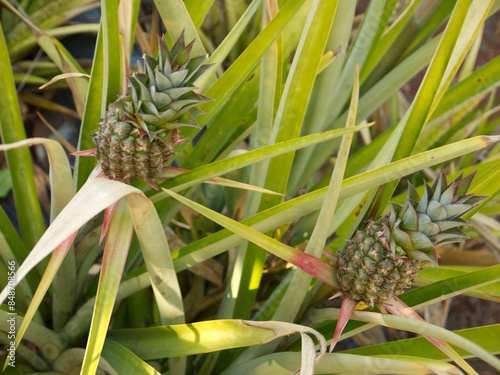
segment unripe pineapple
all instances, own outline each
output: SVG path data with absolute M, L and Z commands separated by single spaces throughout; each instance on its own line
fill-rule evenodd
M 134 180 L 146 181 L 154 185 L 153 179 L 174 154 L 174 148 L 180 141 L 179 126 L 198 126 L 193 117 L 201 113 L 195 106 L 211 99 L 193 92 L 197 88 L 192 84 L 209 66 L 203 64 L 207 56 L 189 57 L 195 40 L 185 46 L 183 33 L 170 50 L 163 37 L 160 41 L 157 60 L 147 54 L 144 55 L 145 73 L 138 73 L 128 77 L 128 86 L 126 95 L 120 97 L 110 105 L 104 119 L 99 123 L 99 132 L 93 135 L 96 146 L 96 155 L 106 177 L 128 183 Z
M 461 175 L 448 185 L 443 171 L 430 188 L 426 183 L 424 195 L 420 198 L 414 187 L 410 184 L 408 196 L 404 205 L 391 204 L 391 211 L 386 215 L 376 220 L 370 220 L 363 229 L 357 231 L 351 240 L 347 241 L 346 246 L 337 253 L 337 273 L 342 293 L 356 301 L 363 301 L 371 306 L 382 304 L 390 298 L 402 294 L 411 284 L 422 264 L 429 263 L 437 264 L 438 254 L 435 247 L 439 244 L 462 241 L 466 236 L 458 227 L 466 223 L 460 218 L 485 198 L 466 194 L 474 175 L 470 175 L 465 178 Z

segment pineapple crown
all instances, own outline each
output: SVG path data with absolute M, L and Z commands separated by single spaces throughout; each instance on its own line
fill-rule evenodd
M 421 198 L 415 188 L 409 183 L 408 195 L 403 206 L 391 202 L 387 220 L 387 225 L 392 233 L 391 248 L 397 247 L 394 250 L 395 254 L 401 254 L 401 249 L 408 258 L 436 264 L 439 255 L 435 247 L 439 244 L 461 242 L 467 237 L 458 227 L 464 225 L 465 221 L 461 219 L 464 214 L 471 210 L 487 197 L 473 195 L 467 193 L 476 171 L 463 179 L 463 173 L 448 185 L 445 173 L 443 169 L 430 188 L 426 182 L 424 194 Z
M 199 127 L 194 117 L 203 113 L 194 106 L 212 99 L 195 92 L 196 87 L 192 83 L 205 72 L 211 65 L 202 64 L 208 59 L 205 55 L 190 57 L 195 40 L 185 45 L 183 31 L 170 50 L 164 36 L 158 39 L 159 48 L 156 59 L 146 53 L 143 55 L 145 73 L 136 73 L 128 77 L 128 85 L 126 95 L 120 98 L 110 106 L 123 114 L 127 122 L 145 132 L 151 140 L 156 137 L 163 139 L 167 142 L 171 131 L 181 126 Z

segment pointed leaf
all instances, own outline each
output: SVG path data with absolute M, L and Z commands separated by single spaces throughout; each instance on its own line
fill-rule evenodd
M 426 252 L 430 251 L 434 249 L 434 245 L 430 239 L 424 234 L 418 231 L 409 231 L 407 232 L 411 238 L 412 243 L 415 249 L 425 252 Z
M 167 194 L 219 224 L 281 258 L 293 264 L 322 281 L 336 288 L 338 287 L 338 281 L 335 276 L 335 268 L 330 264 L 322 260 L 281 243 L 240 223 L 232 220 L 220 214 L 166 189 L 163 189 Z
M 66 206 L 51 224 L 24 262 L 17 271 L 16 283 L 23 279 L 30 270 L 32 269 L 73 233 L 79 229 L 84 224 L 107 207 L 117 201 L 122 197 L 132 193 L 143 194 L 141 191 L 133 187 L 119 182 L 101 178 L 90 178 L 84 186 Z M 8 288 L 5 288 L 0 295 L 0 302 L 4 301 L 8 292 Z M 74 212 L 80 212 L 75 216 Z M 92 201 L 92 205 L 87 204 Z
M 440 232 L 442 232 L 446 231 L 451 228 L 454 228 L 466 225 L 466 222 L 462 219 L 453 219 L 455 220 L 438 221 L 434 222 L 440 227 Z
M 167 78 L 171 81 L 174 87 L 176 87 L 181 86 L 184 80 L 189 72 L 188 71 L 188 70 L 183 69 L 185 70 L 176 71 L 170 74 L 169 74 Z
M 444 207 L 438 202 L 440 201 L 432 200 L 429 203 L 428 207 L 426 212 L 433 222 L 434 221 L 443 220 L 447 218 L 447 213 Z
M 407 208 L 402 218 L 402 222 L 400 226 L 400 227 L 404 229 L 413 231 L 418 230 L 419 223 L 418 216 L 414 208 L 411 204 L 408 203 L 408 205 L 404 204 Z M 410 202 L 407 199 L 406 202 Z
M 15 192 L 14 197 L 23 240 L 27 248 L 32 248 L 43 233 L 45 227 L 41 209 L 37 197 L 32 163 L 28 148 L 9 151 L 6 155 L 7 164 L 11 166 L 10 171 L 13 188 Z M 6 144 L 21 141 L 27 138 L 21 115 L 9 54 L 3 32 L 0 31 L 0 84 L 0 90 L 2 94 L 2 103 L 0 107 L 0 134 L 2 143 Z
M 138 375 L 162 375 L 157 370 L 146 362 L 137 357 L 133 352 L 114 341 L 110 340 L 106 340 L 102 352 L 102 356 L 112 367 L 118 374 L 132 373 Z
M 436 333 L 433 332 L 431 335 L 422 334 L 426 338 L 449 357 L 470 374 L 474 374 L 476 373 L 468 363 L 443 339 L 436 338 Z M 420 324 L 429 324 L 414 311 L 400 300 L 397 298 L 393 298 L 386 307 L 390 311 L 395 315 L 413 320 Z M 500 360 L 495 357 L 480 347 L 471 342 L 465 342 L 469 347 L 473 347 L 476 353 L 486 354 L 486 359 L 487 357 L 490 364 L 494 363 L 498 366 L 500 366 Z M 463 339 L 447 330 L 443 329 L 443 331 L 448 332 L 452 336 L 454 340 L 462 342 Z M 448 338 L 447 341 L 451 341 Z
M 147 360 L 188 355 L 261 344 L 298 332 L 313 334 L 318 340 L 320 344 L 320 354 L 326 351 L 326 342 L 324 337 L 311 328 L 290 323 L 270 321 L 219 320 L 197 322 L 190 324 L 154 327 L 111 331 L 108 337 L 131 350 L 142 359 Z
M 359 303 L 350 298 L 345 296 L 343 299 L 334 335 L 329 351 L 331 354 L 338 341 L 342 332 L 354 311 L 356 306 Z
M 333 130 L 326 132 L 302 137 L 268 146 L 239 155 L 218 161 L 212 163 L 187 172 L 168 181 L 165 186 L 181 190 L 185 188 L 186 184 L 192 184 L 196 181 L 201 183 L 206 180 L 235 170 L 248 165 L 262 161 L 274 156 L 291 151 L 343 135 L 354 131 L 358 131 L 373 124 L 367 124 L 345 129 Z M 153 202 L 160 198 L 164 194 L 160 194 L 153 198 Z
M 137 235 L 148 271 L 156 300 L 160 314 L 161 323 L 165 325 L 184 323 L 185 322 L 182 297 L 175 270 L 173 265 L 167 240 L 159 217 L 151 201 L 142 195 L 131 195 L 128 197 L 131 217 Z
M 159 91 L 163 91 L 174 87 L 172 83 L 165 75 L 166 74 L 160 73 L 157 69 L 155 72 L 155 81 Z M 169 72 L 164 72 L 167 73 Z
M 443 205 L 444 208 L 448 219 L 453 219 L 459 217 L 463 215 L 474 207 L 470 205 L 466 204 L 451 204 L 447 205 Z
M 429 217 L 428 215 L 422 213 L 418 213 L 418 226 L 417 230 L 423 233 L 428 236 L 434 235 L 444 230 L 441 226 L 442 225 L 439 224 L 443 222 L 438 222 L 434 223 Z
M 133 228 L 129 212 L 128 202 L 125 200 L 120 200 L 114 209 L 109 228 L 103 255 L 99 284 L 89 336 L 87 342 L 84 360 L 82 366 L 82 373 L 95 373 L 97 368 L 108 327 L 123 269 L 132 238 Z
M 433 252 L 431 255 L 429 255 L 421 251 L 412 249 L 405 249 L 406 254 L 410 259 L 422 261 L 424 265 L 427 262 L 435 266 L 437 266 L 437 261 L 436 257 Z
M 17 348 L 21 341 L 38 308 L 51 284 L 69 249 L 77 233 L 75 232 L 59 246 L 55 249 L 43 276 L 30 304 L 30 305 L 19 328 L 16 333 L 15 341 L 15 348 Z M 3 371 L 5 369 L 12 358 L 8 355 L 3 367 Z
M 418 204 L 416 208 L 416 211 L 420 213 L 427 213 L 427 209 L 429 204 L 429 200 L 432 193 L 432 191 L 430 187 L 427 183 L 428 182 L 424 182 L 424 193 Z

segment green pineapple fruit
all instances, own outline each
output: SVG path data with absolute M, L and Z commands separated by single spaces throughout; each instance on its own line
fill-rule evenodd
M 391 209 L 386 215 L 375 220 L 370 220 L 363 229 L 357 231 L 351 240 L 347 241 L 346 246 L 337 253 L 337 273 L 342 293 L 356 301 L 363 301 L 371 306 L 382 304 L 390 298 L 400 295 L 409 287 L 423 264 L 428 263 L 437 264 L 438 253 L 435 246 L 446 243 L 463 241 L 466 236 L 458 227 L 466 223 L 460 218 L 485 198 L 466 194 L 474 175 L 470 175 L 465 178 L 461 175 L 448 185 L 443 171 L 430 187 L 425 183 L 425 191 L 421 199 L 411 183 L 405 204 L 402 206 L 391 203 Z
M 99 125 L 99 131 L 93 136 L 96 147 L 96 154 L 105 175 L 109 178 L 127 183 L 136 180 L 148 182 L 154 186 L 153 178 L 172 157 L 175 153 L 174 147 L 181 142 L 179 130 L 180 126 L 198 126 L 194 117 L 202 113 L 195 106 L 211 99 L 193 92 L 197 88 L 192 84 L 210 65 L 204 65 L 207 56 L 189 57 L 195 40 L 185 46 L 183 33 L 169 50 L 164 37 L 160 41 L 157 60 L 147 54 L 144 55 L 145 73 L 138 73 L 128 77 L 128 86 L 126 95 L 119 97 L 114 103 L 110 104 L 104 118 Z

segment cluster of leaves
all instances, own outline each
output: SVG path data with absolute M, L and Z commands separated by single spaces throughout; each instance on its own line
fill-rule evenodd
M 251 2 L 192 0 L 155 1 L 157 13 L 148 31 L 136 26 L 141 2 L 134 0 L 103 0 L 94 57 L 89 75 L 54 36 L 81 31 L 82 25 L 58 26 L 81 9 L 94 4 L 80 1 L 30 2 L 23 4 L 24 12 L 7 0 L 1 0 L 0 89 L 4 97 L 0 111 L 0 127 L 16 205 L 20 235 L 0 208 L 0 267 L 6 270 L 12 260 L 17 264 L 16 311 L 18 319 L 16 368 L 5 371 L 69 373 L 208 374 L 287 374 L 301 367 L 303 373 L 345 374 L 368 373 L 457 373 L 457 368 L 442 361 L 446 356 L 418 337 L 325 355 L 325 337 L 332 338 L 339 309 L 317 307 L 316 301 L 335 292 L 335 281 L 327 262 L 319 262 L 328 239 L 327 250 L 335 253 L 367 217 L 383 214 L 390 199 L 398 201 L 397 181 L 406 176 L 417 186 L 443 166 L 450 176 L 477 170 L 471 193 L 491 197 L 474 211 L 472 238 L 478 233 L 497 251 L 500 177 L 496 111 L 500 108 L 494 91 L 500 82 L 500 56 L 476 68 L 485 21 L 500 9 L 500 2 L 492 0 L 418 1 L 374 0 L 357 16 L 355 0 L 255 0 Z M 77 150 L 93 149 L 92 136 L 107 106 L 121 90 L 135 39 L 148 51 L 154 51 L 159 18 L 164 23 L 170 43 L 184 31 L 187 41 L 195 39 L 193 55 L 209 53 L 211 68 L 195 82 L 201 93 L 215 100 L 199 106 L 206 113 L 198 118 L 204 134 L 193 128 L 181 130 L 183 137 L 197 140 L 177 147 L 176 165 L 188 171 L 174 174 L 168 169 L 158 183 L 161 193 L 136 182 L 133 186 L 96 177 L 94 159 L 77 157 L 72 171 L 60 143 L 48 139 L 26 139 L 12 69 L 36 42 L 68 83 L 81 124 Z M 400 297 L 414 309 L 425 309 L 461 294 L 499 302 L 499 265 L 426 268 L 417 282 L 419 287 Z M 434 324 L 356 310 L 341 340 L 380 325 L 409 331 L 449 342 L 460 348 L 459 355 L 474 355 L 500 370 L 500 361 L 490 353 L 500 352 L 500 324 L 451 332 Z M 43 144 L 50 158 L 51 224 L 46 228 L 37 198 L 30 155 L 26 146 Z M 401 94 L 401 88 L 425 68 L 425 74 L 412 101 Z M 0 308 L 0 343 L 10 346 L 7 303 Z M 60 5 L 52 23 L 36 14 L 55 2 Z M 302 349 L 291 339 L 275 340 L 293 333 L 301 333 Z M 31 74 L 27 84 L 36 85 L 47 78 Z M 319 356 L 308 334 L 318 338 Z M 299 267 L 268 257 L 269 252 Z M 460 256 L 474 258 L 476 253 L 463 251 Z M 0 296 L 3 302 L 9 291 L 8 285 Z M 104 250 L 99 236 L 106 232 Z M 218 178 L 226 174 L 233 182 Z M 474 369 L 461 365 L 470 374 Z

